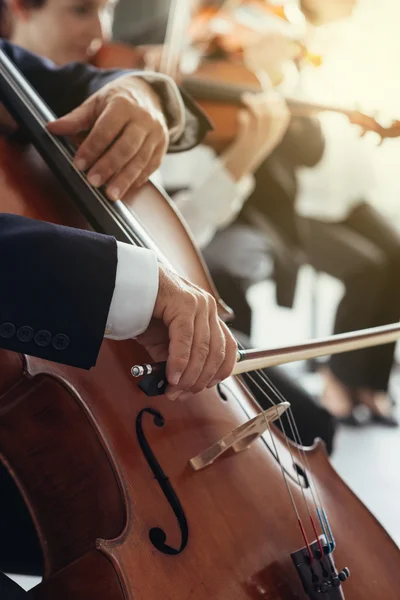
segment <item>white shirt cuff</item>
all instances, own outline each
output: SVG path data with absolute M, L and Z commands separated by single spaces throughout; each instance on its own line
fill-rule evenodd
M 198 245 L 203 249 L 213 238 L 218 230 L 226 227 L 233 222 L 241 210 L 245 202 L 252 192 L 255 184 L 253 175 L 248 174 L 237 183 L 219 159 L 214 159 L 213 168 L 203 180 L 202 183 L 198 183 L 196 188 L 178 193 L 174 198 L 176 204 L 190 228 Z
M 117 340 L 133 338 L 144 332 L 147 328 L 153 313 L 158 291 L 158 264 L 156 255 L 153 251 L 117 241 L 117 256 L 118 260 L 114 293 L 111 301 L 105 333 L 106 338 Z
M 169 134 L 170 142 L 174 143 L 182 137 L 186 126 L 186 109 L 180 92 L 178 87 L 172 78 L 166 75 L 159 73 L 155 73 L 145 71 L 133 73 L 150 84 L 154 83 L 163 84 L 163 101 L 165 105 L 164 108 L 169 117 Z

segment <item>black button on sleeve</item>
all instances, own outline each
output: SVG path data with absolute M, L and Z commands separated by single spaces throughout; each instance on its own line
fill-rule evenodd
M 54 336 L 52 344 L 55 349 L 58 350 L 65 350 L 69 345 L 70 341 L 68 336 L 64 334 L 60 333 Z
M 34 338 L 35 344 L 41 347 L 43 347 L 47 346 L 51 343 L 52 337 L 52 336 L 50 332 L 46 330 L 40 330 L 35 334 Z
M 13 323 L 7 322 L 3 322 L 5 323 L 0 324 L 0 337 L 7 339 L 13 337 L 15 333 L 16 329 L 16 328 Z
M 21 326 L 17 331 L 17 337 L 20 341 L 25 343 L 29 342 L 33 339 L 34 335 L 34 331 L 31 327 L 27 326 Z

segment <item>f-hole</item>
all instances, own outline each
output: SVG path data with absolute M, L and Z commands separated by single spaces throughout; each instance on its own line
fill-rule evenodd
M 35 576 L 39 578 L 43 576 L 44 564 L 43 554 L 35 528 L 28 509 L 22 496 L 13 479 L 1 461 L 0 462 L 0 529 L 1 533 L 0 556 L 0 570 L 7 573 Z
M 294 461 L 293 466 L 295 471 L 298 475 L 299 476 L 301 485 L 305 488 L 309 488 L 310 486 L 307 474 L 302 467 L 301 467 L 296 463 Z
M 228 401 L 228 398 L 223 389 L 223 386 L 220 384 L 218 384 L 217 387 L 218 392 L 221 399 L 226 402 Z

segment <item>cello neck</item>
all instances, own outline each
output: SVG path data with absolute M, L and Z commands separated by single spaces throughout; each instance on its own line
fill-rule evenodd
M 132 213 L 119 201 L 111 203 L 100 189 L 93 188 L 82 173 L 77 170 L 73 164 L 73 155 L 76 149 L 64 138 L 55 137 L 46 131 L 46 124 L 55 120 L 55 115 L 36 93 L 21 73 L 1 48 L 0 50 L 0 96 L 4 105 L 16 122 L 23 127 L 28 138 L 51 169 L 92 227 L 96 231 L 114 236 L 118 241 L 155 250 L 160 260 L 169 265 L 168 261 Z

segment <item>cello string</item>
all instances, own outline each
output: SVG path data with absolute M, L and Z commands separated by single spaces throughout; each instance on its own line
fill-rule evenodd
M 304 503 L 312 525 L 314 533 L 318 541 L 320 548 L 321 555 L 323 555 L 323 551 L 311 512 L 308 501 L 306 497 L 305 492 L 300 480 L 300 473 L 295 467 L 295 463 L 293 453 L 289 443 L 288 438 L 282 416 L 277 409 L 277 417 L 281 425 L 288 453 L 289 453 L 296 475 L 298 484 L 300 488 Z M 248 373 L 247 376 L 260 391 L 272 406 L 277 407 L 277 403 L 272 399 L 263 386 L 259 384 L 251 373 Z M 309 553 L 311 562 L 313 558 L 308 540 L 295 502 L 292 494 L 290 493 L 291 500 L 296 506 L 296 514 L 298 518 L 298 522 L 301 532 Z M 270 385 L 269 388 L 271 393 L 276 396 L 278 400 L 278 404 L 285 400 L 284 396 L 280 393 L 280 398 L 275 388 Z M 279 455 L 272 433 L 268 424 L 269 432 L 273 443 L 277 459 L 281 466 L 281 461 Z M 286 472 L 282 468 L 282 474 L 286 485 L 289 491 Z M 264 412 L 260 404 L 252 394 L 253 399 L 261 411 Z M 314 496 L 312 494 L 315 510 L 317 508 Z M 238 342 L 239 348 L 244 350 L 244 346 Z M 260 376 L 260 374 L 257 370 L 254 374 Z M 296 439 L 293 430 L 291 435 Z M 287 410 L 291 412 L 291 407 Z
M 290 446 L 282 418 L 277 411 L 278 420 L 281 424 L 282 429 L 286 446 L 290 456 L 301 492 L 305 506 L 311 521 L 313 521 L 308 501 L 305 494 L 304 488 L 301 483 L 299 471 L 295 467 L 295 463 L 291 447 Z M 313 561 L 313 557 L 303 524 L 296 504 L 296 514 L 299 526 L 308 551 L 311 562 Z M 255 379 L 252 374 L 248 374 L 249 378 L 269 401 L 274 406 L 278 406 L 269 396 L 264 389 Z M 270 427 L 268 427 L 277 457 L 278 463 L 281 464 L 281 462 L 273 436 Z M 290 489 L 287 481 L 287 475 L 284 469 L 282 467 L 282 472 L 287 488 Z M 291 500 L 295 503 L 293 496 L 290 491 Z M 318 535 L 315 529 L 315 534 L 318 540 Z M 320 551 L 322 552 L 322 547 L 320 547 Z
M 298 450 L 302 453 L 304 462 L 307 466 L 313 486 L 310 485 L 310 490 L 313 494 L 315 491 L 320 507 L 323 508 L 322 502 L 317 485 L 315 484 L 312 471 L 309 464 L 308 458 L 303 445 L 296 421 L 291 408 L 288 409 L 288 420 L 290 423 L 292 434 L 298 445 Z M 280 401 L 286 401 L 284 396 L 263 371 L 257 371 L 256 373 L 261 380 L 274 392 Z
M 252 373 L 247 373 L 247 377 L 251 380 L 272 405 L 276 406 L 274 400 L 270 397 L 265 389 L 265 385 L 269 388 L 269 392 L 273 394 L 277 399 L 279 404 L 280 403 L 288 401 L 281 392 L 276 387 L 263 371 L 257 370 Z M 300 435 L 296 425 L 297 437 L 294 431 L 291 421 L 287 415 L 288 421 L 294 441 L 297 443 L 297 450 L 302 449 L 304 451 Z M 286 429 L 283 420 L 283 415 L 278 415 L 278 419 L 281 425 L 284 436 L 287 443 L 288 444 Z M 287 413 L 290 414 L 294 422 L 295 422 L 291 406 L 289 406 Z M 289 445 L 288 449 L 294 465 L 293 454 Z M 255 381 L 255 376 L 257 376 L 259 380 L 264 387 Z M 262 411 L 262 407 L 256 399 L 257 404 Z M 244 349 L 244 348 L 240 343 L 240 349 Z M 297 474 L 299 479 L 299 474 L 295 468 Z M 314 499 L 314 505 L 316 505 L 315 497 Z
M 12 78 L 5 68 L 0 64 L 0 75 L 2 75 L 29 112 L 31 116 L 42 129 L 44 134 L 48 137 L 66 161 L 75 174 L 95 197 L 107 212 L 117 214 L 116 210 L 109 200 L 104 195 L 101 191 L 90 185 L 84 173 L 77 169 L 73 161 L 72 147 L 68 149 L 57 137 L 50 133 L 46 127 L 47 123 L 55 120 L 53 115 L 49 111 L 49 118 L 45 118 L 33 104 L 31 100 Z M 134 239 L 132 243 L 138 246 L 143 245 L 139 237 L 135 232 L 131 226 L 129 230 Z
M 176 80 L 180 70 L 180 63 L 185 41 L 185 35 L 190 19 L 191 4 L 186 0 L 173 0 L 169 12 L 166 34 L 164 41 L 159 71 L 169 76 Z
M 320 525 L 326 538 L 330 552 L 334 549 L 335 544 L 328 518 L 321 499 L 308 458 L 303 445 L 296 421 L 294 417 L 291 407 L 287 411 L 288 415 L 287 418 L 289 423 L 293 438 L 296 441 L 298 453 L 303 456 L 303 469 L 306 464 L 310 486 L 310 490 Z M 280 402 L 286 401 L 284 396 L 263 371 L 256 371 L 255 373 L 265 386 L 266 385 L 276 396 Z M 314 520 L 310 514 L 312 526 L 316 534 L 316 530 Z
M 271 428 L 266 415 L 264 418 L 272 443 L 275 453 L 277 461 L 280 467 L 283 480 L 286 486 L 287 491 L 300 529 L 305 545 L 306 545 L 311 565 L 314 559 L 308 539 L 304 528 L 302 522 L 298 508 L 292 492 L 289 485 L 287 476 L 280 457 L 274 437 L 272 434 Z M 257 402 L 253 396 L 252 394 L 254 400 Z
M 293 439 L 297 444 L 297 451 L 299 455 L 301 465 L 302 461 L 300 452 L 303 456 L 303 469 L 306 473 L 305 463 L 310 474 L 309 485 L 314 507 L 323 533 L 327 541 L 329 549 L 331 552 L 333 539 L 329 542 L 330 534 L 328 536 L 329 526 L 325 527 L 324 520 L 320 515 L 326 515 L 318 492 L 317 496 L 319 500 L 320 506 L 318 505 L 314 491 L 316 488 L 310 467 L 291 407 L 289 407 L 287 417 Z M 278 417 L 284 436 L 287 448 L 290 455 L 302 494 L 303 498 L 313 531 L 316 537 L 318 543 L 322 558 L 324 554 L 322 546 L 304 489 L 300 481 L 300 475 L 296 467 L 283 420 L 283 415 Z M 266 385 L 272 394 L 276 397 L 279 402 L 287 401 L 282 393 L 278 390 L 263 371 L 258 370 L 254 372 L 263 385 L 263 387 L 256 381 L 253 375 L 248 373 L 247 376 L 268 400 L 272 405 L 276 405 L 274 401 L 265 390 Z M 261 410 L 263 409 L 256 400 Z M 296 426 L 294 431 L 293 423 Z M 244 349 L 242 345 L 239 346 Z

